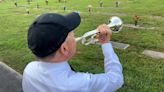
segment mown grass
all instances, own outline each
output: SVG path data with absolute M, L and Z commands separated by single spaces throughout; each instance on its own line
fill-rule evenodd
M 69 0 L 66 5 L 68 10 L 64 12 L 63 9 L 64 3 L 58 3 L 57 0 L 49 0 L 49 5 L 47 6 L 45 5 L 44 0 L 38 2 L 41 8 L 37 9 L 36 6 L 37 0 L 33 0 L 32 4 L 28 5 L 26 1 L 20 0 L 18 2 L 19 7 L 15 8 L 13 0 L 6 0 L 0 3 L 0 60 L 6 63 L 13 68 L 22 73 L 25 66 L 31 61 L 36 60 L 27 47 L 27 30 L 32 21 L 39 15 L 44 13 L 51 12 L 55 12 L 63 14 L 66 14 L 72 11 L 77 11 L 81 12 L 82 21 L 80 26 L 76 30 L 75 35 L 79 36 L 86 32 L 96 28 L 100 24 L 106 23 L 111 16 L 116 15 L 122 18 L 125 24 L 132 24 L 133 22 L 132 18 L 135 14 L 141 16 L 141 21 L 138 23 L 142 26 L 147 27 L 157 27 L 157 29 L 151 30 L 144 30 L 128 28 L 124 27 L 122 31 L 117 34 L 113 34 L 112 40 L 114 41 L 127 43 L 131 45 L 127 50 L 121 50 L 115 49 L 123 66 L 124 72 L 125 84 L 118 92 L 164 92 L 164 60 L 158 60 L 142 55 L 143 50 L 147 49 L 164 52 L 164 0 L 144 0 L 121 0 L 118 8 L 115 7 L 115 0 L 104 0 L 104 8 L 99 8 L 98 0 Z M 80 44 L 78 44 L 77 49 L 77 53 L 75 57 L 70 61 L 73 66 L 77 71 L 86 72 L 99 73 L 103 72 L 103 57 L 102 52 L 100 46 L 96 46 L 92 45 L 87 47 Z M 87 9 L 88 4 L 93 4 L 93 12 L 88 14 Z M 30 15 L 26 14 L 26 7 L 30 10 Z

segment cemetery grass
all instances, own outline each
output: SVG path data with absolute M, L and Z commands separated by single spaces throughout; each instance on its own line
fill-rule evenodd
M 27 64 L 31 61 L 36 60 L 30 51 L 27 46 L 27 31 L 29 26 L 35 18 L 39 15 L 43 13 L 51 12 L 55 12 L 63 14 L 66 14 L 72 11 L 81 11 L 82 20 L 81 25 L 77 28 L 75 32 L 75 36 L 80 36 L 84 33 L 91 30 L 96 28 L 100 24 L 106 23 L 110 17 L 114 15 L 118 16 L 122 18 L 125 24 L 132 24 L 133 22 L 132 18 L 135 14 L 141 16 L 141 20 L 139 23 L 140 26 L 149 27 L 153 27 L 157 28 L 153 30 L 139 29 L 135 29 L 124 27 L 122 31 L 117 34 L 113 34 L 112 40 L 114 41 L 131 44 L 128 49 L 124 50 L 114 49 L 117 54 L 123 67 L 124 80 L 125 82 L 122 88 L 117 91 L 120 92 L 164 92 L 164 60 L 160 59 L 158 60 L 142 55 L 143 50 L 147 49 L 164 52 L 164 1 L 162 0 L 126 0 L 120 0 L 121 2 L 120 6 L 116 9 L 114 0 L 104 0 L 104 7 L 99 9 L 98 0 L 69 0 L 67 3 L 67 8 L 68 10 L 64 12 L 63 9 L 64 3 L 58 3 L 57 0 L 49 0 L 49 5 L 47 6 L 45 5 L 44 0 L 40 1 L 38 0 L 40 5 L 39 9 L 36 8 L 36 1 L 35 1 L 29 5 L 24 0 L 19 0 L 18 5 L 20 7 L 15 8 L 13 0 L 6 0 L 0 3 L 0 61 L 4 62 L 22 74 L 23 70 Z M 75 69 L 80 72 L 102 73 L 104 69 L 103 68 L 103 57 L 102 53 L 101 46 L 90 45 L 86 47 L 78 43 L 77 48 L 77 52 L 74 58 L 69 61 Z M 93 12 L 88 14 L 87 9 L 87 5 L 92 3 L 93 7 Z M 26 14 L 26 6 L 30 11 L 30 15 Z

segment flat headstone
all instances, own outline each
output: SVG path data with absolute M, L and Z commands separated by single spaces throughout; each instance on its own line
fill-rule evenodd
M 22 89 L 22 76 L 17 72 L 13 69 L 8 66 L 2 62 L 0 62 L 0 92 L 23 92 Z
M 122 43 L 111 41 L 113 47 L 119 49 L 126 49 L 131 45 L 123 43 Z
M 157 16 L 147 15 L 149 16 L 144 16 L 149 18 L 151 19 L 160 20 L 162 20 L 160 21 L 164 20 L 164 16 Z
M 150 50 L 144 50 L 143 53 L 144 55 L 157 59 L 164 59 L 164 53 Z
M 133 24 L 124 24 L 123 26 L 125 27 L 137 29 L 143 29 L 152 30 L 157 28 L 155 27 L 142 27 L 138 25 L 136 26 Z

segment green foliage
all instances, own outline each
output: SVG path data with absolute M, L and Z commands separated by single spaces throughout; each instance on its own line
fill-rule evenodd
M 22 73 L 24 68 L 30 61 L 35 60 L 35 58 L 30 51 L 27 46 L 27 30 L 29 26 L 36 17 L 41 14 L 49 12 L 55 12 L 63 14 L 66 14 L 73 11 L 80 11 L 82 19 L 81 25 L 76 29 L 75 34 L 77 36 L 79 36 L 86 32 L 96 28 L 100 24 L 106 23 L 110 17 L 114 15 L 118 16 L 122 18 L 125 24 L 133 24 L 133 15 L 139 15 L 141 18 L 139 25 L 146 27 L 157 27 L 157 29 L 151 30 L 136 29 L 128 28 L 124 27 L 122 31 L 117 34 L 113 34 L 112 40 L 114 41 L 127 43 L 131 45 L 127 50 L 122 50 L 114 49 L 118 55 L 123 66 L 124 72 L 125 84 L 118 92 L 164 92 L 164 60 L 158 60 L 142 55 L 142 51 L 145 49 L 150 49 L 152 50 L 164 52 L 164 0 L 120 0 L 120 4 L 119 7 L 115 7 L 115 0 L 105 0 L 102 8 L 99 7 L 99 0 L 67 0 L 66 4 L 62 2 L 60 3 L 56 0 L 49 0 L 49 5 L 45 4 L 44 0 L 35 0 L 30 4 L 27 3 L 27 0 L 17 0 L 19 8 L 14 6 L 14 0 L 6 0 L 0 2 L 0 59 L 6 63 L 13 68 Z M 103 72 L 103 57 L 101 47 L 92 45 L 88 47 L 78 44 L 77 49 L 77 53 L 75 57 L 70 61 L 73 66 L 77 71 L 84 72 L 99 73 Z M 88 14 L 87 7 L 91 3 L 93 7 L 93 12 Z M 63 6 L 66 5 L 68 10 L 67 9 L 64 13 Z M 26 9 L 29 9 L 30 15 L 26 14 Z M 39 9 L 36 8 L 37 2 L 39 5 Z

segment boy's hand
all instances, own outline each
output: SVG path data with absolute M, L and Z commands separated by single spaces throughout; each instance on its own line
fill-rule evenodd
M 103 44 L 108 43 L 111 39 L 112 35 L 112 31 L 111 30 L 106 24 L 103 24 L 101 25 L 97 28 L 99 32 L 97 35 L 97 37 L 100 43 Z

